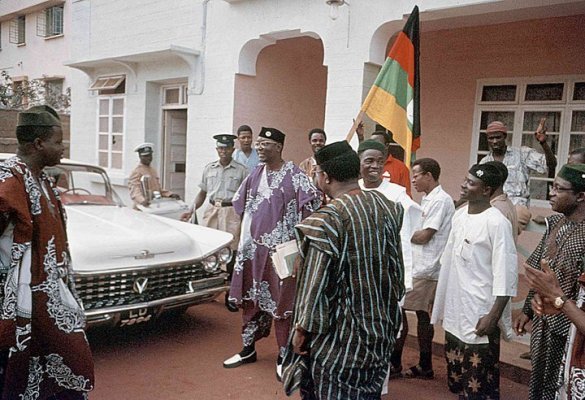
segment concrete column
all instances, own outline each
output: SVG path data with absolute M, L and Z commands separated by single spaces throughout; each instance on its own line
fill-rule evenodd
M 324 40 L 325 52 L 324 63 L 328 69 L 328 77 L 325 116 L 325 129 L 328 135 L 328 143 L 345 139 L 360 109 L 364 91 L 364 66 L 367 59 L 370 38 L 370 34 L 363 31 L 359 32 L 354 28 L 350 31 L 351 35 L 348 38 L 347 24 L 344 22 L 338 25 L 331 25 Z M 351 143 L 357 147 L 357 139 L 354 138 Z M 338 20 L 334 22 L 343 22 Z

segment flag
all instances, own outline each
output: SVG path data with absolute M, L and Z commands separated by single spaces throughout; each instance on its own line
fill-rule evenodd
M 367 96 L 361 108 L 369 117 L 393 133 L 393 138 L 405 151 L 405 163 L 410 169 L 411 153 L 420 148 L 420 137 L 419 74 L 419 13 L 418 6 L 415 6 L 403 29 L 398 35 L 391 49 L 383 66 Z

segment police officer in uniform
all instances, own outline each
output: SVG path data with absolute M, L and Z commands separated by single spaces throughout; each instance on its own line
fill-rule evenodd
M 205 211 L 202 225 L 231 233 L 234 237 L 230 245 L 231 249 L 235 252 L 238 246 L 241 222 L 232 205 L 232 199 L 242 182 L 248 174 L 248 169 L 242 164 L 236 161 L 232 157 L 234 150 L 234 141 L 237 137 L 231 134 L 219 134 L 212 137 L 216 140 L 216 148 L 219 159 L 208 164 L 204 168 L 200 185 L 200 190 L 195 198 L 192 210 L 180 216 L 183 221 L 188 221 L 194 212 L 204 204 L 207 198 L 210 204 Z M 230 311 L 237 312 L 238 308 L 233 304 L 228 302 L 228 297 L 226 292 L 226 306 Z M 228 266 L 228 272 L 231 276 L 235 259 L 235 254 Z
M 162 197 L 168 197 L 176 199 L 180 199 L 179 195 L 167 190 L 162 189 L 158 173 L 151 165 L 153 158 L 153 153 L 154 145 L 148 142 L 139 145 L 133 150 L 139 154 L 140 163 L 132 172 L 129 178 L 128 187 L 129 185 L 130 196 L 134 203 L 134 209 L 138 205 L 149 206 L 151 199 L 146 198 L 142 190 L 141 178 L 144 176 L 150 176 L 150 190 L 159 192 Z

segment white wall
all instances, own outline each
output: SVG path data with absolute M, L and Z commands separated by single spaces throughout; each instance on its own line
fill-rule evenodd
M 127 95 L 127 135 L 125 157 L 125 174 L 129 173 L 134 159 L 130 147 L 152 135 L 154 123 L 161 122 L 150 117 L 153 106 L 151 99 L 147 100 L 147 83 L 188 75 L 195 84 L 190 91 L 187 149 L 187 200 L 195 196 L 202 166 L 216 158 L 213 141 L 209 139 L 214 133 L 231 131 L 234 125 L 235 76 L 238 72 L 242 50 L 249 41 L 260 39 L 267 46 L 276 40 L 305 35 L 319 38 L 323 44 L 323 63 L 327 68 L 327 92 L 325 102 L 325 128 L 331 141 L 344 139 L 363 100 L 364 64 L 372 60 L 371 51 L 373 47 L 384 49 L 388 38 L 404 25 L 403 16 L 412 10 L 415 1 L 393 2 L 382 0 L 354 1 L 340 8 L 340 17 L 334 21 L 329 18 L 329 9 L 324 0 L 296 0 L 292 1 L 258 0 L 230 2 L 215 0 L 207 2 L 206 36 L 205 47 L 200 43 L 204 2 L 200 0 L 176 0 L 171 3 L 154 0 L 103 0 L 99 1 L 76 0 L 73 6 L 75 41 L 72 45 L 72 61 L 95 60 L 147 52 L 178 45 L 202 51 L 197 68 L 189 70 L 181 61 L 166 60 L 158 64 L 137 61 L 136 91 Z M 426 0 L 421 11 L 422 26 L 435 30 L 452 29 L 454 21 L 462 27 L 470 21 L 476 25 L 500 22 L 504 19 L 520 20 L 553 12 L 571 15 L 579 3 L 569 0 L 511 0 L 497 1 L 457 0 Z M 73 135 L 83 127 L 88 143 L 95 142 L 95 118 L 96 99 L 84 93 L 88 81 L 80 78 L 76 81 L 72 121 L 72 155 L 95 157 L 95 147 L 76 142 Z M 96 71 L 115 73 L 116 68 L 100 69 L 96 60 Z M 148 107 L 149 117 L 144 114 Z
M 156 50 L 172 44 L 188 47 L 192 47 L 198 42 L 200 19 L 200 7 L 197 1 L 189 0 L 175 0 L 168 2 L 157 0 L 105 0 L 97 1 L 81 0 L 74 3 L 76 26 L 76 35 L 80 34 L 80 39 L 74 45 L 72 52 L 73 59 L 93 58 L 131 54 Z
M 64 88 L 70 86 L 68 79 L 70 70 L 63 65 L 63 61 L 69 58 L 69 47 L 72 36 L 71 25 L 71 11 L 70 2 L 66 1 L 64 8 L 64 35 L 52 38 L 45 38 L 37 35 L 37 18 L 39 11 L 26 14 L 25 36 L 26 40 L 25 45 L 17 45 L 9 42 L 9 36 L 10 20 L 1 20 L 1 32 L 2 48 L 0 52 L 0 70 L 4 70 L 13 77 L 27 76 L 29 80 L 41 78 L 45 76 L 60 76 L 65 77 Z M 44 6 L 52 3 L 37 1 L 23 1 L 22 7 L 18 8 L 20 1 L 0 1 L 0 19 L 10 11 L 21 10 L 27 5 L 40 3 Z

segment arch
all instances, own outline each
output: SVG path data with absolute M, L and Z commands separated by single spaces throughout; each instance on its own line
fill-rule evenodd
M 378 27 L 372 36 L 370 44 L 368 62 L 379 65 L 383 64 L 386 58 L 386 54 L 389 40 L 398 32 L 402 30 L 404 25 L 404 19 L 390 21 L 383 24 Z
M 252 76 L 256 76 L 256 64 L 258 56 L 265 47 L 275 44 L 278 40 L 294 38 L 305 36 L 311 37 L 315 39 L 321 40 L 320 36 L 314 32 L 307 31 L 303 33 L 299 28 L 294 30 L 290 30 L 278 31 L 260 35 L 260 37 L 250 40 L 244 44 L 240 52 L 238 63 L 238 69 L 237 73 L 244 75 Z
M 311 129 L 324 126 L 328 78 L 327 67 L 323 65 L 324 53 L 323 42 L 312 35 L 300 34 L 287 34 L 270 37 L 267 41 L 275 43 L 262 48 L 257 40 L 252 54 L 259 53 L 248 60 L 251 69 L 244 73 L 236 73 L 234 91 L 234 107 L 233 130 L 243 124 L 251 126 L 255 134 L 263 126 L 271 126 L 282 130 L 287 135 L 283 158 L 299 163 L 312 154 L 306 133 Z

